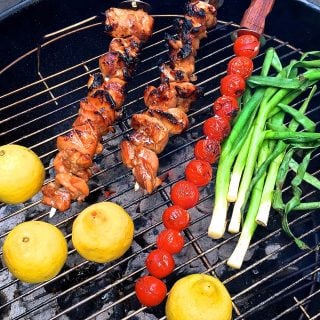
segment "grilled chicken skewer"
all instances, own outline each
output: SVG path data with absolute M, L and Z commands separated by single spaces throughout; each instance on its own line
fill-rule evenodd
M 160 70 L 160 76 L 161 84 L 157 87 L 151 86 L 147 87 L 144 93 L 144 102 L 148 109 L 141 114 L 133 114 L 131 124 L 134 131 L 125 137 L 121 144 L 121 156 L 124 164 L 131 169 L 138 185 L 150 193 L 158 187 L 162 181 L 157 175 L 159 165 L 158 154 L 163 151 L 168 142 L 170 135 L 179 134 L 188 127 L 188 119 L 186 114 L 189 110 L 190 106 L 201 94 L 202 90 L 192 83 L 196 79 L 194 75 L 195 67 L 195 59 L 201 40 L 207 36 L 207 29 L 216 26 L 216 10 L 214 6 L 202 1 L 196 0 L 187 3 L 185 17 L 177 20 L 177 36 L 168 35 L 166 39 L 169 53 L 169 62 L 161 65 Z
M 89 188 L 87 183 L 92 174 L 93 156 L 102 152 L 103 147 L 100 141 L 103 135 L 113 130 L 112 125 L 119 117 L 121 113 L 121 108 L 124 102 L 126 82 L 131 78 L 134 73 L 142 43 L 151 36 L 153 28 L 153 18 L 141 10 L 134 10 L 111 8 L 106 11 L 106 21 L 105 26 L 107 33 L 113 37 L 109 45 L 109 51 L 99 58 L 100 73 L 90 75 L 88 83 L 88 96 L 80 101 L 79 113 L 73 124 L 70 133 L 57 137 L 57 147 L 59 151 L 53 163 L 56 174 L 55 180 L 42 188 L 43 197 L 42 202 L 61 211 L 69 209 L 72 200 L 82 201 L 89 195 Z

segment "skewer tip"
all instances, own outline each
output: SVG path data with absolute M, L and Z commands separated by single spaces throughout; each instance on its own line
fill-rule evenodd
M 56 211 L 56 208 L 52 207 L 51 208 L 49 214 L 49 218 L 51 218 L 55 215 Z

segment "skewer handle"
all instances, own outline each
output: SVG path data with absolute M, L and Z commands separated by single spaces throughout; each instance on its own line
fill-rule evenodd
M 264 31 L 265 23 L 266 18 L 271 11 L 273 7 L 275 0 L 252 0 L 249 8 L 245 11 L 244 15 L 240 24 L 241 28 L 239 31 L 239 34 L 253 34 L 258 37 L 260 37 Z

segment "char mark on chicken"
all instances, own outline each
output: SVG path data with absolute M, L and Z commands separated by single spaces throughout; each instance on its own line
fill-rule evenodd
M 99 59 L 99 66 L 102 73 L 105 78 L 118 78 L 125 81 L 130 79 L 132 76 L 134 72 L 134 64 L 129 64 L 119 52 L 107 52 L 106 54 L 102 55 Z
M 141 45 L 141 41 L 136 37 L 134 36 L 130 36 L 132 37 L 124 38 L 113 38 L 109 45 L 109 51 L 112 52 L 116 52 L 120 53 L 124 61 L 126 61 L 128 65 L 135 63 L 137 63 L 138 56 L 140 49 Z
M 211 28 L 215 26 L 217 22 L 216 15 L 216 10 L 214 6 L 210 4 L 203 1 L 198 0 L 198 1 L 189 2 L 186 6 L 186 18 L 191 20 L 194 26 L 199 25 L 205 26 L 206 29 Z

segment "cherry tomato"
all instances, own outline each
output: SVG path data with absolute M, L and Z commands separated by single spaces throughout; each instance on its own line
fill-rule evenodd
M 156 249 L 152 251 L 151 251 L 147 257 L 146 262 L 146 267 L 150 274 L 155 277 L 160 279 L 165 277 L 169 275 L 169 274 L 173 272 L 175 265 L 174 259 L 173 258 L 171 254 L 166 251 L 162 249 Z
M 150 276 L 143 276 L 136 281 L 135 288 L 136 295 L 140 303 L 146 306 L 151 307 L 159 305 L 165 298 L 167 292 L 167 288 L 164 282 L 156 277 Z
M 199 199 L 199 192 L 196 186 L 196 185 L 189 181 L 183 180 L 180 181 L 174 184 L 171 190 L 171 199 L 173 203 L 174 204 L 178 205 L 184 209 L 188 209 L 193 207 L 198 203 Z
M 231 96 L 236 98 L 240 97 L 243 93 L 245 89 L 246 85 L 245 80 L 240 76 L 236 74 L 228 74 L 221 79 L 220 84 L 220 91 L 222 95 L 224 95 Z
M 207 138 L 206 139 L 202 139 L 197 142 L 194 148 L 194 152 L 196 159 L 203 160 L 208 162 L 212 164 L 216 161 L 219 156 L 221 151 L 221 147 L 219 142 L 218 141 Z
M 251 35 L 243 35 L 241 36 L 240 36 L 235 40 L 233 48 L 234 52 L 237 56 L 244 56 L 249 58 L 252 59 L 258 55 L 259 51 L 260 43 L 259 41 L 255 36 Z
M 190 216 L 187 210 L 184 209 L 176 205 L 173 205 L 165 209 L 162 216 L 162 220 L 165 227 L 169 229 L 173 229 L 179 231 L 181 231 L 188 227 L 190 222 Z
M 208 119 L 204 122 L 203 129 L 204 134 L 211 139 L 220 142 L 229 134 L 231 129 L 230 124 L 227 118 L 221 117 L 217 115 L 215 115 L 215 116 Z
M 157 240 L 157 247 L 166 251 L 170 253 L 170 254 L 174 254 L 179 253 L 182 249 L 184 245 L 184 239 L 180 232 L 176 230 L 172 229 L 165 229 L 158 235 Z
M 228 118 L 226 119 L 230 120 L 235 116 L 239 109 L 237 100 L 233 97 L 224 95 L 216 99 L 213 105 L 213 110 L 215 114 L 223 118 Z
M 247 79 L 252 73 L 253 69 L 253 63 L 251 59 L 245 56 L 236 56 L 229 61 L 227 69 L 227 73 L 230 74 L 237 74 L 243 78 L 243 79 Z
M 190 161 L 186 167 L 185 171 L 186 179 L 191 182 L 195 184 L 196 186 L 201 187 L 206 185 L 211 181 L 212 175 L 212 168 L 210 164 L 206 161 L 194 159 Z

